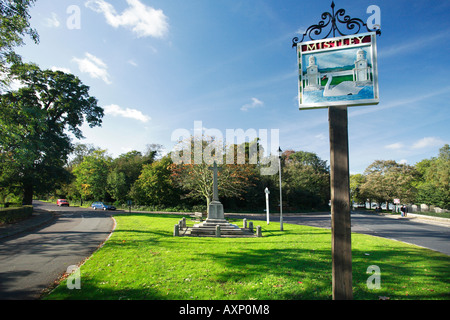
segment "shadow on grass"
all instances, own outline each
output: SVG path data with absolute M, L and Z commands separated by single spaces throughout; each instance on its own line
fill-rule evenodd
M 254 284 L 243 288 L 247 297 L 255 297 L 262 299 L 292 300 L 301 299 L 328 299 L 330 292 L 331 276 L 330 251 L 326 250 L 290 249 L 250 249 L 245 252 L 209 253 L 204 256 L 211 259 L 222 266 L 223 271 L 209 278 L 210 281 L 218 283 L 247 283 Z
M 236 239 L 198 238 L 173 238 L 170 228 L 172 222 L 164 224 L 165 218 L 179 218 L 172 215 L 155 215 L 141 214 L 140 216 L 164 218 L 157 225 L 140 229 L 132 224 L 116 231 L 116 235 L 104 246 L 114 255 L 118 255 L 124 249 L 137 259 L 133 264 L 128 261 L 113 270 L 116 283 L 111 283 L 111 278 L 93 275 L 82 283 L 82 292 L 69 292 L 65 287 L 54 293 L 53 299 L 112 299 L 146 299 L 153 300 L 216 299 L 229 300 L 233 299 L 282 300 L 294 300 L 331 299 L 331 232 L 327 229 L 286 225 L 285 231 L 274 230 L 272 226 L 263 226 L 263 238 Z M 424 249 L 370 236 L 354 234 L 352 255 L 354 299 L 378 299 L 381 295 L 393 299 L 449 299 L 450 257 Z M 367 268 L 373 265 L 379 266 L 381 273 L 381 289 L 373 290 L 367 289 Z M 121 269 L 134 274 L 133 281 L 121 284 Z M 146 276 L 142 269 L 145 264 L 153 271 L 151 278 L 141 279 Z M 149 259 L 148 255 L 153 255 L 158 264 Z M 102 261 L 97 261 L 102 266 Z

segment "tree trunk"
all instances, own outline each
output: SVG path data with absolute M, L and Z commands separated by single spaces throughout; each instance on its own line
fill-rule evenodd
M 33 195 L 33 185 L 30 183 L 25 183 L 23 187 L 23 199 L 22 204 L 25 205 L 32 205 Z

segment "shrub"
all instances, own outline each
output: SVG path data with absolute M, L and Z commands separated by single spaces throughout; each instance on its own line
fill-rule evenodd
M 0 209 L 0 224 L 8 224 L 16 222 L 31 217 L 31 216 L 33 212 L 33 207 L 31 206 L 22 206 L 24 207 L 14 208 Z

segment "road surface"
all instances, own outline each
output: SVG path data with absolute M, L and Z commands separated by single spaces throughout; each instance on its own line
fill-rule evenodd
M 94 211 L 90 209 L 74 208 L 60 208 L 54 205 L 45 204 L 40 202 L 34 202 L 35 208 L 55 211 L 56 219 L 46 226 L 28 233 L 18 235 L 0 240 L 0 300 L 37 299 L 45 289 L 66 272 L 67 268 L 72 265 L 77 265 L 92 254 L 107 238 L 111 234 L 114 224 L 113 220 L 108 212 Z

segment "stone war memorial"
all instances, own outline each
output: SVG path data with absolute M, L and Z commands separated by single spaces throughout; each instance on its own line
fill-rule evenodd
M 207 218 L 205 222 L 201 222 L 191 227 L 187 227 L 185 218 L 181 220 L 178 224 L 174 226 L 174 236 L 185 236 L 212 237 L 210 236 L 219 237 L 250 237 L 261 236 L 261 227 L 257 227 L 255 235 L 252 222 L 250 222 L 248 226 L 245 219 L 243 228 L 230 223 L 225 219 L 224 208 L 219 199 L 218 192 L 218 176 L 219 168 L 216 162 L 214 162 L 214 166 L 208 169 L 213 170 L 213 198 L 209 205 Z

